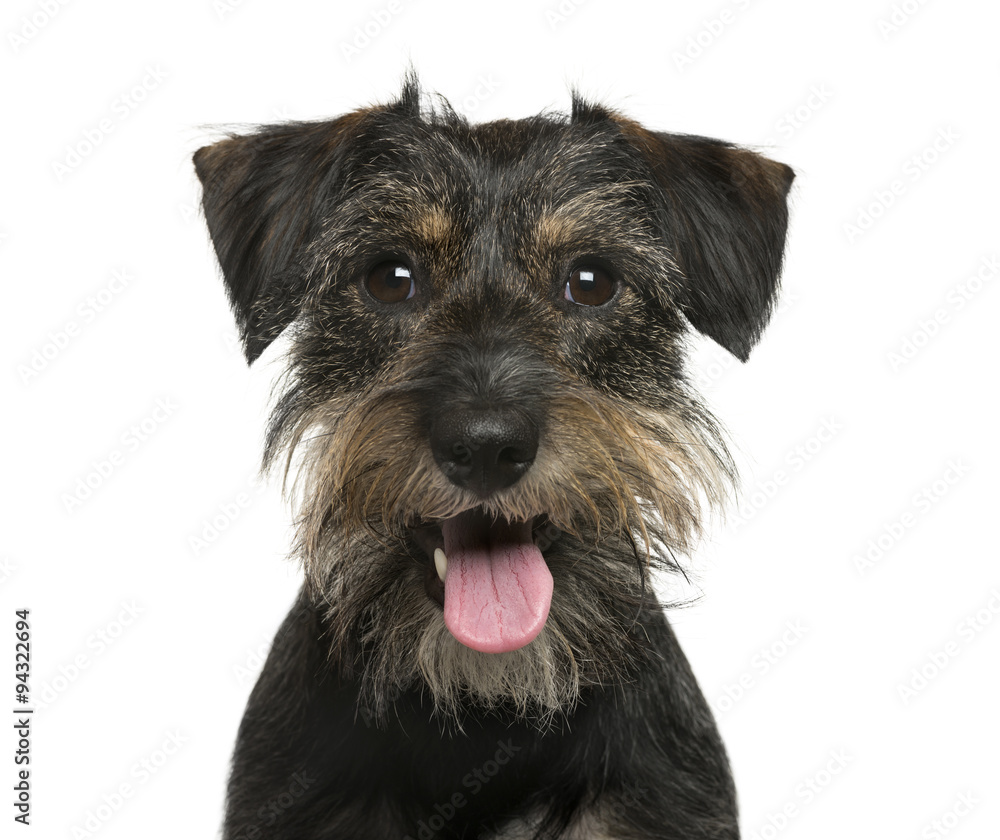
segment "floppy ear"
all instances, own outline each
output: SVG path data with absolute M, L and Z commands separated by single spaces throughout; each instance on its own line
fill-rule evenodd
M 297 315 L 305 293 L 306 276 L 300 260 L 304 247 L 316 233 L 323 205 L 331 194 L 343 149 L 362 112 L 355 112 L 331 121 L 264 126 L 248 136 L 234 136 L 198 150 L 193 162 L 203 188 L 204 213 L 249 362 L 253 362 Z
M 684 278 L 678 303 L 691 325 L 745 362 L 771 315 L 781 269 L 788 218 L 786 198 L 795 174 L 791 168 L 755 153 L 718 140 L 694 136 L 650 132 L 633 122 L 620 120 L 625 137 L 643 153 L 665 198 L 667 235 Z

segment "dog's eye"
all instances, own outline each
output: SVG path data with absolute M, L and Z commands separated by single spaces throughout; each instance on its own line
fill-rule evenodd
M 411 270 L 406 264 L 398 261 L 385 261 L 377 265 L 370 271 L 366 280 L 366 288 L 375 299 L 385 303 L 398 303 L 412 298 L 415 292 L 415 285 Z
M 564 293 L 565 299 L 577 304 L 589 306 L 598 306 L 608 301 L 613 295 L 615 288 L 615 284 L 612 278 L 601 268 L 594 266 L 582 266 L 572 271 L 566 284 Z

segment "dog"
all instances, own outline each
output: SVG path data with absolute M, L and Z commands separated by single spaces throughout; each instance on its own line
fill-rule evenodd
M 441 99 L 429 104 L 411 73 L 396 100 L 328 120 L 270 125 L 202 147 L 194 155 L 205 217 L 249 364 L 285 332 L 288 362 L 267 434 L 264 467 L 282 468 L 298 514 L 294 552 L 306 570 L 302 592 L 278 634 L 248 704 L 235 747 L 223 830 L 226 840 L 272 840 L 718 838 L 739 837 L 734 783 L 716 724 L 651 586 L 653 574 L 679 573 L 709 510 L 727 499 L 736 476 L 722 430 L 692 391 L 685 365 L 685 340 L 691 327 L 745 362 L 772 312 L 783 259 L 792 169 L 744 148 L 705 137 L 657 132 L 574 93 L 571 112 L 472 125 Z

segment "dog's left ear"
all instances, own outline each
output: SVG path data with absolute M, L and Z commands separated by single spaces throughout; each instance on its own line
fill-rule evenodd
M 691 324 L 745 362 L 770 317 L 781 269 L 788 218 L 786 198 L 794 177 L 792 168 L 726 142 L 695 136 L 652 132 L 631 121 L 618 119 L 624 135 L 645 157 L 664 196 L 666 234 L 684 277 L 678 304 Z

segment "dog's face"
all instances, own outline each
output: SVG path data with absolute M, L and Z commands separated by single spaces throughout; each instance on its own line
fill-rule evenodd
M 300 452 L 300 553 L 317 596 L 327 599 L 333 657 L 346 671 L 355 666 L 370 705 L 382 710 L 400 690 L 427 685 L 441 709 L 455 711 L 464 697 L 541 714 L 572 706 L 580 686 L 621 674 L 638 650 L 633 624 L 646 595 L 645 570 L 650 559 L 669 565 L 698 530 L 700 503 L 718 500 L 732 471 L 719 432 L 686 386 L 681 343 L 689 323 L 744 360 L 768 318 L 780 270 L 792 170 L 749 152 L 703 138 L 653 133 L 612 113 L 577 101 L 570 119 L 543 117 L 470 126 L 452 113 L 423 114 L 412 82 L 397 102 L 325 122 L 269 127 L 201 149 L 195 156 L 207 220 L 251 362 L 288 326 L 293 330 L 287 390 L 275 408 L 267 454 Z

